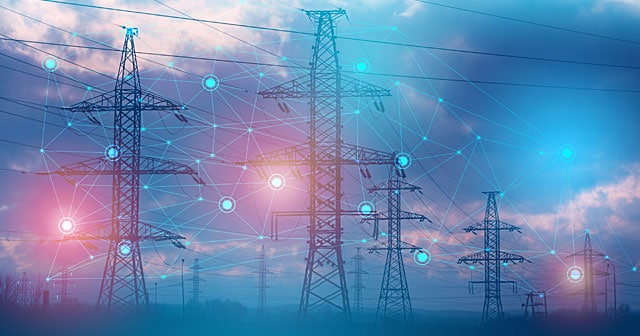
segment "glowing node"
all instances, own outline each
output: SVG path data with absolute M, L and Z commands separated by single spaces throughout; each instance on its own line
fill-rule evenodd
M 185 244 L 185 246 L 188 246 L 192 243 L 190 241 L 186 241 Z
M 461 150 L 457 150 L 456 153 L 458 155 L 460 155 L 462 153 Z
M 198 201 L 203 201 L 203 197 L 198 197 Z
M 385 236 L 388 235 L 384 232 L 381 232 L 380 235 L 381 236 Z
M 441 103 L 443 102 L 443 99 L 442 98 L 438 98 L 438 102 Z
M 161 279 L 164 279 L 162 280 L 166 279 L 166 275 L 161 275 Z
M 556 253 L 556 251 L 555 250 L 551 250 L 550 253 L 550 254 L 555 255 Z
M 275 191 L 282 190 L 285 186 L 285 177 L 279 174 L 274 174 L 269 177 L 268 182 L 269 188 Z
M 217 76 L 213 74 L 209 74 L 205 76 L 204 76 L 202 80 L 202 85 L 203 89 L 210 92 L 214 91 L 218 89 L 220 83 Z
M 64 217 L 59 220 L 58 224 L 58 228 L 60 232 L 64 235 L 70 234 L 74 232 L 76 226 L 75 222 L 72 218 L 68 217 Z
M 232 212 L 235 208 L 236 204 L 236 202 L 233 198 L 229 196 L 225 196 L 220 199 L 218 204 L 219 206 L 220 211 L 224 213 L 228 213 Z
M 361 239 L 361 243 L 366 243 L 367 241 L 367 239 Z
M 46 282 L 48 282 L 52 279 L 50 277 L 46 277 L 45 281 L 46 279 Z
M 469 267 L 470 270 L 474 270 L 475 268 L 476 267 L 472 265 L 470 266 Z
M 91 254 L 89 257 L 90 260 L 93 260 L 94 258 L 93 254 L 92 256 Z
M 172 142 L 169 140 L 167 140 L 166 143 L 167 145 L 171 145 Z
M 353 64 L 353 68 L 354 72 L 363 74 L 364 73 L 368 73 L 370 69 L 370 65 L 369 61 L 363 58 L 360 58 L 355 60 Z
M 503 266 L 506 267 L 508 266 L 508 263 L 507 262 L 503 262 Z
M 39 151 L 40 153 L 44 153 L 45 150 L 41 148 Z
M 584 271 L 578 266 L 572 266 L 568 269 L 567 273 L 567 277 L 570 282 L 574 283 L 578 283 L 582 281 L 584 277 Z
M 127 240 L 123 240 L 118 243 L 117 248 L 117 252 L 119 256 L 124 257 L 122 258 L 127 257 L 131 255 L 133 251 L 133 247 L 131 241 Z
M 423 136 L 422 139 L 424 141 L 426 141 L 428 139 L 427 136 Z
M 53 57 L 47 56 L 42 61 L 42 67 L 45 71 L 49 72 L 53 72 L 57 70 L 58 68 L 58 63 L 57 59 Z
M 358 206 L 358 211 L 361 217 L 370 217 L 373 213 L 375 210 L 375 206 L 372 202 L 368 201 L 362 201 Z
M 258 236 L 258 238 L 259 240 L 263 240 L 265 238 L 263 237 L 265 236 L 262 235 Z
M 412 162 L 412 160 L 409 154 L 405 153 L 400 153 L 395 156 L 395 164 L 397 168 L 401 169 L 405 169 L 409 168 Z
M 481 140 L 481 136 L 479 134 L 476 138 L 477 140 Z
M 432 241 L 433 243 L 437 243 L 438 241 L 438 239 L 437 238 L 433 238 Z
M 430 253 L 426 250 L 421 249 L 414 252 L 414 262 L 419 265 L 422 266 L 429 264 L 432 258 Z
M 71 127 L 72 125 L 71 121 L 70 123 L 69 121 L 67 124 L 67 127 Z
M 632 271 L 635 272 L 637 271 L 637 267 L 633 266 L 635 267 L 632 267 Z
M 568 162 L 572 161 L 575 157 L 575 149 L 571 146 L 567 145 L 563 145 L 559 150 L 559 155 L 561 160 L 567 162 Z
M 111 161 L 114 161 L 119 159 L 120 155 L 120 151 L 118 147 L 114 145 L 109 145 L 105 150 L 104 154 L 107 159 Z

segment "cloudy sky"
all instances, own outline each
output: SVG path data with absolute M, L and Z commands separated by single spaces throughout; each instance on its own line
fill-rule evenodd
M 618 301 L 640 310 L 640 298 L 633 293 L 640 280 L 635 268 L 640 261 L 640 211 L 640 153 L 635 145 L 639 141 L 640 71 L 640 2 L 635 0 L 553 1 L 284 1 L 97 1 L 84 1 L 85 6 L 36 1 L 0 1 L 0 99 L 2 155 L 0 159 L 0 270 L 56 279 L 64 266 L 71 267 L 77 286 L 72 295 L 89 302 L 95 301 L 107 244 L 99 243 L 59 242 L 58 222 L 65 217 L 73 218 L 79 231 L 88 231 L 110 219 L 110 178 L 91 176 L 75 178 L 75 187 L 59 176 L 34 174 L 56 170 L 63 165 L 103 155 L 112 141 L 111 114 L 97 115 L 103 125 L 96 126 L 84 116 L 59 109 L 113 89 L 124 36 L 122 26 L 139 28 L 136 46 L 143 88 L 187 105 L 185 125 L 170 114 L 150 111 L 143 116 L 143 155 L 168 159 L 192 166 L 207 183 L 203 188 L 186 176 L 145 176 L 141 182 L 141 221 L 187 236 L 188 250 L 177 250 L 167 243 L 142 243 L 148 284 L 158 283 L 158 302 L 177 303 L 181 258 L 189 267 L 197 257 L 203 269 L 202 297 L 235 299 L 253 307 L 257 299 L 256 257 L 263 243 L 270 257 L 269 302 L 273 305 L 297 304 L 302 283 L 307 234 L 303 218 L 282 222 L 279 242 L 271 241 L 270 211 L 303 210 L 308 202 L 306 180 L 287 167 L 270 167 L 261 171 L 242 163 L 262 153 L 307 141 L 308 102 L 296 98 L 287 102 L 291 111 L 283 114 L 274 101 L 261 98 L 255 93 L 308 73 L 314 26 L 301 10 L 345 8 L 349 17 L 340 19 L 337 30 L 340 66 L 345 74 L 391 90 L 392 96 L 383 98 L 384 111 L 379 111 L 369 99 L 343 101 L 344 141 L 387 152 L 405 152 L 412 158 L 406 181 L 422 188 L 423 194 L 407 193 L 403 198 L 403 209 L 427 215 L 433 223 L 404 222 L 402 239 L 430 251 L 432 261 L 418 266 L 410 253 L 404 258 L 415 308 L 482 310 L 481 290 L 469 295 L 466 282 L 483 278 L 483 268 L 457 265 L 458 258 L 482 249 L 483 237 L 465 233 L 462 229 L 482 220 L 486 199 L 482 191 L 501 190 L 500 215 L 504 221 L 522 228 L 522 234 L 503 234 L 503 249 L 525 256 L 532 263 L 506 266 L 503 277 L 518 282 L 518 295 L 505 290 L 505 310 L 518 311 L 526 291 L 548 290 L 551 309 L 581 308 L 581 283 L 574 284 L 566 277 L 570 266 L 582 267 L 581 258 L 568 257 L 582 249 L 587 229 L 596 249 L 609 256 L 621 282 Z M 389 177 L 385 167 L 370 167 L 372 179 L 363 178 L 356 167 L 346 167 L 344 207 L 355 210 L 365 200 L 385 211 L 385 196 L 369 194 L 366 189 Z M 345 267 L 351 271 L 356 246 L 366 249 L 380 243 L 371 239 L 371 226 L 349 217 L 345 225 Z M 366 253 L 365 306 L 375 307 L 385 256 Z M 278 173 L 286 177 L 284 190 L 270 190 L 265 177 Z M 218 207 L 222 197 L 232 197 L 235 208 L 227 214 Z M 220 85 L 212 91 L 202 83 L 214 74 Z

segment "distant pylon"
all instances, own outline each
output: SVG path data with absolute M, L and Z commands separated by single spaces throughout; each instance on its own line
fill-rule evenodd
M 603 292 L 595 290 L 594 283 L 594 275 L 602 276 L 606 276 L 607 273 L 594 268 L 594 257 L 605 257 L 604 253 L 594 250 L 592 247 L 589 230 L 585 230 L 585 241 L 583 250 L 577 252 L 567 257 L 583 256 L 583 264 L 584 298 L 582 310 L 584 314 L 591 315 L 595 315 L 597 312 L 595 294 L 603 294 Z
M 419 247 L 409 244 L 401 240 L 401 220 L 418 220 L 422 222 L 429 219 L 422 215 L 401 210 L 401 195 L 403 190 L 420 192 L 420 187 L 405 182 L 397 171 L 388 181 L 368 189 L 371 194 L 386 190 L 387 198 L 387 214 L 376 213 L 370 219 L 374 220 L 374 236 L 377 240 L 379 228 L 379 221 L 387 220 L 387 241 L 385 246 L 369 248 L 370 251 L 386 251 L 386 258 L 376 315 L 376 323 L 397 322 L 408 324 L 413 324 L 413 313 L 402 253 L 403 250 L 418 251 Z
M 470 291 L 473 291 L 473 284 L 484 284 L 485 292 L 483 311 L 481 320 L 483 325 L 499 322 L 504 319 L 504 314 L 501 299 L 501 284 L 512 284 L 515 292 L 515 281 L 505 281 L 501 280 L 501 267 L 507 266 L 509 262 L 515 263 L 530 262 L 522 256 L 510 253 L 504 252 L 500 250 L 500 231 L 518 232 L 522 233 L 520 228 L 500 221 L 498 211 L 498 207 L 496 201 L 496 195 L 503 195 L 498 191 L 483 192 L 488 196 L 484 221 L 465 228 L 465 232 L 470 232 L 474 234 L 478 231 L 484 231 L 484 250 L 458 259 L 458 264 L 479 264 L 484 265 L 485 273 L 484 281 L 470 281 Z
M 546 292 L 530 292 L 526 294 L 527 299 L 525 304 L 523 304 L 524 308 L 524 319 L 531 319 L 535 320 L 540 319 L 546 319 L 548 316 Z M 531 314 L 529 317 L 529 313 Z
M 363 275 L 367 274 L 369 273 L 363 270 L 365 259 L 361 253 L 361 247 L 356 247 L 356 255 L 352 259 L 354 262 L 354 270 L 349 272 L 350 274 L 354 274 L 355 282 L 354 286 L 353 305 L 353 312 L 356 318 L 356 319 L 360 319 L 364 310 L 363 297 L 363 290 L 365 287 L 363 284 Z
M 260 253 L 257 258 L 258 262 L 258 270 L 253 272 L 258 274 L 258 285 L 256 286 L 258 289 L 258 297 L 257 316 L 259 320 L 265 320 L 267 313 L 267 289 L 269 288 L 267 285 L 267 274 L 274 274 L 267 269 L 267 257 L 264 245 L 262 245 Z
M 69 280 L 70 273 L 65 263 L 61 275 L 60 280 L 53 281 L 54 286 L 56 285 L 60 285 L 60 291 L 58 294 L 58 298 L 60 299 L 60 303 L 63 309 L 68 311 L 71 307 L 71 302 L 68 289 L 69 285 L 75 284 L 74 282 Z
M 140 204 L 141 175 L 172 175 L 183 174 L 190 175 L 197 184 L 205 184 L 193 169 L 183 164 L 141 155 L 141 133 L 143 129 L 142 111 L 170 111 L 180 121 L 186 124 L 187 120 L 181 112 L 187 108 L 183 105 L 142 90 L 134 42 L 134 37 L 138 36 L 138 28 L 124 27 L 125 31 L 125 38 L 114 90 L 96 96 L 63 109 L 78 113 L 83 113 L 95 125 L 101 125 L 101 121 L 93 113 L 113 113 L 113 143 L 105 149 L 104 157 L 96 158 L 60 167 L 58 171 L 42 173 L 60 175 L 64 177 L 82 175 L 112 176 L 112 188 L 111 219 L 108 227 L 100 227 L 97 233 L 86 232 L 65 236 L 65 240 L 82 240 L 98 239 L 109 241 L 109 249 L 107 253 L 97 304 L 98 308 L 110 309 L 114 306 L 149 309 L 149 297 L 145 281 L 140 246 L 140 242 L 147 239 L 156 241 L 169 240 L 177 248 L 186 248 L 179 240 L 186 237 L 139 222 Z
M 17 305 L 22 309 L 26 309 L 30 307 L 32 303 L 32 296 L 30 292 L 31 288 L 31 282 L 28 278 L 26 272 L 24 272 L 21 278 L 18 282 L 16 300 Z
M 200 277 L 200 273 L 201 267 L 199 263 L 199 259 L 196 258 L 192 267 L 191 266 L 192 272 L 192 278 L 188 279 L 188 280 L 192 281 L 192 292 L 191 290 L 192 297 L 191 302 L 192 310 L 192 314 L 197 317 L 199 313 L 200 307 L 200 294 L 202 293 L 200 289 L 200 282 L 205 280 Z

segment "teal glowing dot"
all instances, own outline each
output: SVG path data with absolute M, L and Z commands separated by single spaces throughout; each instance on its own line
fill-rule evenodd
M 283 56 L 281 58 L 282 61 L 286 61 L 289 59 L 287 57 Z
M 405 169 L 409 168 L 412 162 L 410 155 L 406 153 L 400 153 L 396 155 L 395 160 L 395 164 L 397 168 L 401 169 Z
M 423 136 L 422 139 L 423 141 L 427 141 L 428 139 L 428 137 L 427 136 Z
M 197 164 L 200 164 L 201 162 L 201 160 L 199 159 L 197 159 L 195 160 Z
M 263 240 L 265 238 L 263 237 L 265 236 L 262 235 L 258 236 L 258 238 L 259 240 Z
M 149 189 L 149 186 L 148 185 L 144 185 L 143 188 L 144 189 Z
M 218 88 L 220 84 L 219 80 L 217 76 L 213 74 L 208 74 L 202 78 L 202 85 L 203 89 L 210 92 L 214 91 Z
M 604 258 L 608 260 L 609 258 L 609 257 L 607 254 Z
M 578 266 L 572 266 L 568 269 L 567 273 L 567 277 L 570 282 L 574 283 L 578 283 L 582 281 L 584 277 L 584 273 L 582 269 Z
M 171 69 L 174 65 L 174 62 L 169 62 L 168 65 Z
M 395 81 L 394 83 L 397 87 L 398 85 L 399 87 L 400 83 L 399 81 Z
M 365 205 L 361 208 L 361 212 L 364 214 L 368 214 L 371 213 L 371 209 L 372 210 L 370 206 L 369 205 Z
M 264 77 L 264 73 L 260 72 L 259 75 L 259 77 Z
M 361 217 L 370 217 L 373 213 L 375 211 L 375 207 L 373 203 L 369 201 L 362 201 L 358 206 L 358 211 Z
M 45 150 L 41 148 L 39 151 L 40 153 L 44 153 Z
M 109 145 L 105 150 L 105 155 L 107 159 L 112 161 L 118 159 L 120 155 L 120 152 L 117 146 L 113 145 Z
M 481 136 L 479 134 L 476 138 L 477 140 L 481 140 Z
M 555 250 L 551 250 L 550 253 L 550 254 L 555 255 L 556 253 L 556 251 Z
M 500 194 L 500 197 L 504 197 L 505 196 L 504 192 L 500 192 L 499 196 Z
M 45 67 L 48 69 L 54 69 L 56 67 L 56 63 L 55 60 L 51 59 L 47 59 L 45 62 Z
M 366 73 L 369 71 L 370 67 L 370 66 L 369 62 L 365 59 L 357 59 L 353 64 L 353 68 L 356 73 Z
M 438 98 L 438 102 L 441 103 L 443 102 L 443 99 L 442 98 Z
M 67 124 L 67 127 L 71 127 L 72 125 L 71 121 L 70 123 L 69 121 Z
M 538 154 L 540 155 L 544 155 L 544 151 L 539 151 Z
M 506 267 L 508 266 L 508 263 L 507 262 L 503 262 L 503 266 Z
M 92 89 L 92 87 L 90 86 L 88 86 L 86 87 L 87 91 L 91 91 Z
M 414 252 L 414 262 L 419 265 L 422 266 L 427 265 L 431 260 L 431 254 L 426 250 L 421 249 Z
M 574 148 L 568 145 L 565 145 L 560 148 L 559 153 L 560 159 L 563 161 L 568 162 L 572 161 L 575 157 L 576 154 Z
M 285 177 L 279 174 L 274 174 L 270 176 L 268 180 L 268 184 L 269 188 L 275 191 L 282 190 L 285 186 Z
M 141 127 L 141 131 L 143 132 L 147 130 L 146 129 L 145 127 Z
M 198 197 L 198 201 L 203 201 L 203 197 Z
M 355 110 L 354 114 L 355 113 L 356 114 L 360 114 L 360 110 Z
M 219 126 L 217 124 L 213 124 L 212 126 L 213 128 L 217 128 Z
M 127 240 L 123 240 L 118 243 L 117 248 L 118 255 L 121 257 L 127 257 L 131 254 L 133 250 L 131 241 Z
M 219 209 L 224 213 L 228 213 L 232 212 L 235 208 L 236 203 L 234 199 L 230 196 L 226 196 L 221 198 L 218 204 L 219 205 Z
M 253 131 L 253 129 L 252 128 L 248 128 L 247 131 L 248 133 L 252 133 Z
M 171 145 L 171 141 L 169 140 L 167 140 L 166 143 L 167 145 Z
M 637 267 L 633 266 L 635 267 L 632 267 L 632 271 L 635 272 L 637 271 Z
M 185 246 L 188 246 L 192 243 L 190 241 L 186 241 L 185 244 Z
M 131 75 L 126 75 L 125 78 L 125 80 L 129 80 L 131 77 Z
M 166 280 L 166 275 L 161 275 L 161 277 L 160 278 L 164 280 L 165 278 Z
M 386 232 L 381 232 L 380 235 L 382 236 L 386 236 L 387 235 Z
M 476 267 L 472 265 L 470 266 L 469 267 L 470 270 L 474 270 L 475 268 Z
M 396 31 L 397 31 L 397 27 L 395 26 L 393 26 L 392 25 L 391 30 Z
M 458 155 L 460 155 L 462 153 L 461 150 L 457 150 L 456 153 Z
M 361 239 L 361 243 L 366 243 L 367 241 L 367 239 Z
M 77 35 L 77 33 L 76 32 L 72 32 L 72 37 L 78 36 Z
M 437 238 L 433 238 L 432 241 L 433 243 L 437 243 L 438 241 L 438 239 Z
M 212 153 L 209 155 L 211 158 L 215 158 L 216 154 L 215 156 L 215 153 Z
M 585 229 L 585 233 L 588 234 L 590 233 L 590 230 L 589 229 Z

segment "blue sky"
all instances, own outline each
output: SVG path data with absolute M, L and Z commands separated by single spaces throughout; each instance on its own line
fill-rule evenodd
M 520 284 L 519 293 L 549 289 L 552 308 L 580 308 L 580 300 L 567 295 L 580 289 L 566 280 L 566 269 L 581 261 L 565 257 L 582 248 L 585 229 L 589 229 L 597 248 L 614 259 L 622 284 L 638 284 L 638 274 L 632 270 L 640 261 L 637 221 L 640 192 L 640 153 L 636 147 L 640 131 L 638 73 L 640 5 L 639 1 L 508 1 L 458 2 L 436 1 L 454 8 L 417 1 L 284 2 L 280 1 L 221 1 L 215 9 L 201 1 L 89 2 L 96 5 L 312 33 L 312 25 L 299 9 L 346 8 L 349 17 L 339 22 L 337 41 L 343 70 L 350 73 L 362 58 L 371 66 L 366 74 L 349 74 L 391 90 L 393 96 L 384 100 L 385 112 L 376 111 L 369 100 L 345 101 L 344 141 L 386 151 L 404 151 L 414 158 L 407 181 L 423 188 L 424 196 L 407 195 L 402 206 L 430 217 L 435 224 L 405 223 L 405 239 L 430 250 L 434 260 L 427 266 L 414 265 L 411 254 L 405 257 L 414 307 L 425 309 L 456 309 L 462 303 L 481 311 L 481 296 L 467 294 L 467 280 L 482 277 L 482 267 L 472 270 L 456 265 L 457 258 L 481 249 L 482 240 L 464 233 L 461 229 L 483 219 L 484 190 L 505 190 L 501 205 L 502 219 L 523 228 L 523 237 L 504 235 L 503 247 L 528 257 L 533 263 L 503 273 Z M 269 235 L 269 211 L 305 208 L 305 182 L 286 169 L 274 167 L 267 172 L 284 174 L 287 182 L 284 191 L 271 191 L 255 169 L 235 164 L 267 151 L 305 141 L 308 113 L 305 100 L 290 100 L 291 114 L 282 114 L 274 102 L 257 97 L 256 92 L 304 74 L 311 52 L 312 36 L 155 17 L 60 4 L 12 1 L 1 8 L 0 41 L 2 136 L 0 219 L 1 236 L 13 239 L 1 241 L 0 270 L 56 277 L 65 263 L 72 266 L 78 281 L 78 296 L 87 301 L 95 300 L 105 245 L 92 252 L 76 242 L 35 242 L 60 238 L 56 226 L 60 217 L 74 216 L 80 230 L 109 219 L 109 180 L 85 178 L 76 189 L 59 177 L 30 174 L 102 154 L 110 142 L 110 127 L 95 127 L 83 117 L 51 108 L 69 105 L 113 87 L 119 56 L 117 52 L 27 42 L 20 44 L 7 38 L 95 47 L 122 48 L 121 25 L 137 25 L 141 30 L 137 45 L 143 86 L 189 106 L 187 128 L 171 116 L 153 112 L 143 118 L 148 130 L 143 141 L 145 154 L 186 163 L 198 170 L 208 184 L 202 189 L 188 178 L 155 176 L 143 179 L 143 220 L 187 236 L 191 244 L 184 253 L 164 244 L 143 243 L 148 283 L 159 282 L 164 288 L 158 299 L 173 304 L 179 299 L 172 286 L 178 280 L 180 258 L 202 260 L 205 297 L 231 297 L 251 306 L 255 303 L 255 258 L 262 243 L 268 248 L 273 275 L 270 298 L 274 305 L 296 304 L 302 282 L 306 233 L 303 222 L 289 222 L 287 239 L 277 242 L 258 238 Z M 356 167 L 345 168 L 345 206 L 354 208 L 365 199 L 383 208 L 386 200 L 368 195 L 365 189 L 386 179 L 386 169 L 372 167 L 373 180 L 361 179 Z M 352 219 L 345 230 L 345 259 L 350 261 L 356 246 L 371 248 L 370 228 Z M 366 305 L 375 306 L 384 257 L 367 254 Z M 221 213 L 217 202 L 227 195 L 238 201 L 231 214 Z M 221 86 L 211 93 L 202 87 L 202 77 L 215 73 Z M 640 302 L 627 286 L 619 299 L 638 310 Z M 521 297 L 509 294 L 505 298 L 505 309 L 519 310 Z M 41 66 L 53 56 L 58 68 L 50 73 Z M 567 147 L 576 155 L 564 160 L 559 153 Z M 278 66 L 232 63 L 224 60 L 273 64 Z M 178 55 L 198 56 L 208 60 L 187 59 Z M 101 116 L 108 126 L 109 114 Z

